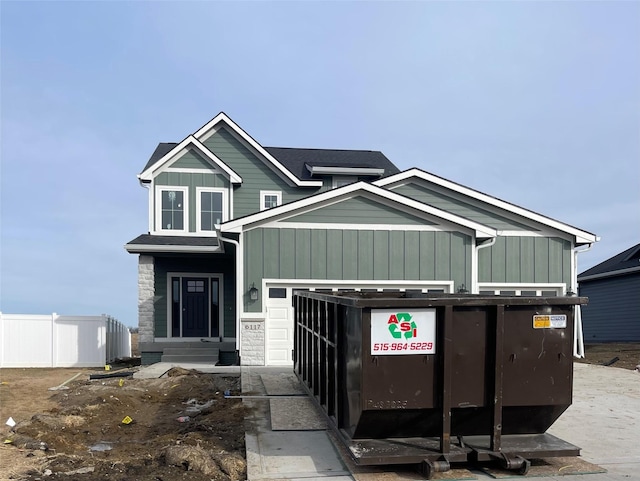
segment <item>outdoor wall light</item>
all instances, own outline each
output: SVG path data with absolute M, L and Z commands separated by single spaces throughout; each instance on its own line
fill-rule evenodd
M 255 286 L 253 282 L 252 285 L 250 289 L 249 290 L 249 294 L 250 300 L 255 301 L 258 299 L 258 290 Z

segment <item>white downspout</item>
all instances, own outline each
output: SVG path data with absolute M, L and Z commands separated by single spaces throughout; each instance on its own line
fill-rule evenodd
M 473 294 L 479 294 L 479 281 L 478 277 L 479 271 L 479 251 L 480 249 L 493 246 L 497 242 L 497 237 L 493 237 L 488 243 L 480 244 L 475 246 L 475 258 L 472 264 L 472 276 L 471 283 L 472 281 L 471 292 Z
M 574 312 L 574 357 L 579 358 L 584 358 L 585 356 L 583 331 L 582 326 L 581 309 L 581 305 L 576 305 Z M 579 251 L 577 247 L 573 249 L 573 256 L 572 260 L 573 268 L 571 283 L 571 291 L 577 295 L 578 293 L 577 277 L 578 265 L 578 254 L 589 251 L 592 247 L 594 243 L 589 243 L 586 248 Z
M 236 351 L 240 351 L 240 344 L 241 328 L 240 323 L 242 304 L 242 294 L 243 290 L 242 286 L 243 280 L 243 255 L 240 241 L 219 236 L 221 241 L 230 243 L 236 246 L 236 289 L 235 300 L 236 298 L 236 333 L 235 337 L 236 341 Z M 239 238 L 240 240 L 242 235 L 241 233 Z

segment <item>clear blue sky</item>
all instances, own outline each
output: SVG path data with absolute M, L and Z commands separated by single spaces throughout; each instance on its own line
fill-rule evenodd
M 381 150 L 402 170 L 414 166 L 597 234 L 603 239 L 579 259 L 581 272 L 640 241 L 640 2 L 196 2 L 0 2 L 1 76 L 1 273 L 0 310 L 12 313 L 112 314 L 127 325 L 137 325 L 137 257 L 126 253 L 122 245 L 147 230 L 147 197 L 136 178 L 158 142 L 179 141 L 223 110 L 262 145 Z

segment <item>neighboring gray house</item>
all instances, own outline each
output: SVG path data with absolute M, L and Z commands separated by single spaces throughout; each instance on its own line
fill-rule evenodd
M 579 295 L 589 297 L 589 305 L 582 307 L 582 319 L 585 342 L 640 342 L 640 243 L 585 271 L 578 276 L 579 288 Z
M 222 112 L 180 143 L 160 144 L 138 177 L 149 193 L 149 231 L 126 244 L 127 252 L 139 255 L 139 311 L 140 345 L 144 365 L 166 358 L 179 347 L 216 346 L 239 351 L 243 365 L 290 365 L 293 340 L 291 293 L 294 288 L 325 289 L 419 290 L 425 292 L 463 292 L 520 295 L 560 295 L 577 289 L 577 247 L 597 241 L 593 234 L 417 169 L 400 172 L 382 153 L 374 151 L 273 148 L 262 146 Z

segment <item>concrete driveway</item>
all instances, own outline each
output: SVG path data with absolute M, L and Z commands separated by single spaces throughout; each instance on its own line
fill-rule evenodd
M 567 481 L 575 478 L 584 481 L 640 480 L 640 373 L 624 369 L 594 365 L 574 363 L 574 380 L 573 403 L 551 428 L 550 433 L 582 448 L 581 455 L 585 460 L 605 468 L 608 472 L 604 474 L 564 477 L 560 478 Z

